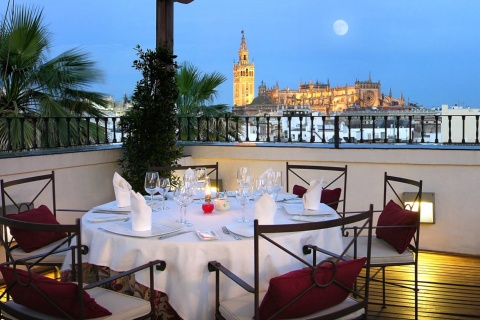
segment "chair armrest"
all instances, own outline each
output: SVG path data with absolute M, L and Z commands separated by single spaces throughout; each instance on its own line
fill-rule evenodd
M 248 292 L 253 293 L 255 292 L 254 288 L 236 275 L 228 269 L 226 268 L 220 263 L 216 261 L 210 261 L 208 264 L 208 270 L 211 272 L 221 272 Z
M 120 273 L 101 280 L 96 282 L 91 283 L 85 286 L 84 289 L 89 289 L 100 286 L 108 283 L 112 281 L 126 276 L 137 272 L 144 269 L 153 267 L 153 266 L 157 265 L 157 270 L 161 271 L 165 270 L 166 266 L 166 265 L 165 261 L 161 260 L 154 260 L 142 265 Z

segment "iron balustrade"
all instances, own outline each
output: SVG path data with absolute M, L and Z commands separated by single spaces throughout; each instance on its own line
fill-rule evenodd
M 178 117 L 177 141 L 182 142 L 196 142 L 259 143 L 263 142 L 274 143 L 293 143 L 331 144 L 333 148 L 341 148 L 341 144 L 431 144 L 454 145 L 479 145 L 479 115 L 457 115 L 423 114 L 416 113 L 400 115 L 364 114 L 327 116 L 323 115 L 287 115 L 239 116 L 225 115 L 217 117 Z M 121 117 L 0 117 L 0 152 L 17 152 L 76 147 L 105 145 L 121 143 L 126 135 L 122 130 L 120 124 Z

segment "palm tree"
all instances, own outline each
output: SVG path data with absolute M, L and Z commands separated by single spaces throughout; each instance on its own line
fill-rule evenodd
M 43 121 L 34 122 L 30 119 L 40 116 L 45 117 L 62 117 L 75 116 L 92 117 L 105 116 L 96 106 L 106 107 L 108 103 L 104 95 L 96 92 L 88 91 L 89 86 L 102 79 L 102 75 L 88 55 L 77 48 L 69 50 L 56 57 L 48 59 L 48 52 L 51 46 L 51 36 L 43 22 L 42 10 L 32 7 L 20 6 L 17 10 L 14 6 L 11 11 L 3 17 L 0 32 L 0 116 L 2 120 L 0 124 L 0 143 L 6 143 L 7 135 L 9 129 L 14 148 L 19 145 L 22 130 L 26 146 L 35 138 L 45 139 L 47 129 L 50 133 L 54 128 Z M 79 122 L 71 120 L 70 129 L 70 138 L 77 140 L 76 134 L 80 133 L 81 139 L 85 143 L 85 130 L 89 124 L 85 119 Z M 56 122 L 61 139 L 64 143 L 67 138 L 66 131 L 67 121 Z M 16 117 L 25 118 L 22 125 L 18 118 L 7 123 L 2 117 Z
M 177 86 L 179 93 L 176 104 L 177 109 L 177 113 L 180 118 L 179 122 L 182 138 L 185 139 L 189 132 L 190 134 L 190 139 L 199 135 L 201 139 L 209 138 L 214 140 L 218 130 L 223 140 L 231 134 L 226 134 L 224 117 L 228 117 L 230 115 L 227 104 L 215 104 L 214 102 L 218 95 L 217 87 L 226 81 L 226 77 L 222 74 L 218 72 L 207 73 L 203 74 L 199 68 L 185 61 L 179 68 L 177 72 L 176 79 Z M 217 118 L 217 121 L 213 119 L 209 119 L 208 126 L 209 130 L 207 136 L 207 120 L 202 121 L 203 117 L 212 118 Z M 229 121 L 229 131 L 234 130 L 234 123 Z M 187 117 L 195 117 L 195 119 L 188 120 Z M 188 130 L 190 126 L 190 132 Z

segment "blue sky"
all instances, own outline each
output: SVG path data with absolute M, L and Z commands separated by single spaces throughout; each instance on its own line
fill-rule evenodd
M 385 94 L 391 89 L 394 96 L 402 94 L 412 102 L 429 107 L 456 104 L 480 108 L 480 1 L 476 0 L 321 0 L 241 0 L 195 0 L 187 5 L 175 3 L 175 52 L 178 62 L 189 61 L 205 72 L 219 71 L 227 77 L 226 83 L 220 87 L 217 102 L 233 105 L 233 64 L 237 61 L 242 29 L 244 30 L 250 57 L 255 63 L 255 87 L 263 81 L 271 88 L 278 82 L 280 88 L 298 88 L 299 83 L 311 81 L 329 82 L 333 86 L 352 85 L 357 79 L 379 81 Z M 134 47 L 138 44 L 146 50 L 155 47 L 155 0 L 85 0 L 81 2 L 62 0 L 15 0 L 16 5 L 25 3 L 43 7 L 45 21 L 53 35 L 52 56 L 74 47 L 80 47 L 91 55 L 105 75 L 105 81 L 94 89 L 121 99 L 124 93 L 131 94 L 140 75 L 131 65 L 136 57 Z M 335 35 L 332 24 L 339 19 L 345 20 L 350 27 L 345 36 Z M 0 0 L 0 10 L 4 13 L 8 0 Z

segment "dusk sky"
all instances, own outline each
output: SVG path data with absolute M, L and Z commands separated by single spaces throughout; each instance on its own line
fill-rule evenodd
M 278 83 L 280 88 L 297 89 L 300 82 L 330 82 L 331 86 L 353 85 L 356 80 L 380 81 L 383 93 L 388 94 L 391 88 L 394 97 L 402 95 L 413 103 L 430 107 L 458 104 L 467 107 L 480 107 L 480 0 L 344 0 L 241 0 L 194 0 L 190 5 L 175 3 L 175 52 L 179 64 L 187 60 L 205 72 L 219 71 L 228 78 L 220 88 L 217 103 L 233 104 L 233 64 L 237 62 L 242 30 L 244 30 L 251 61 L 255 63 L 255 94 L 262 79 L 269 88 Z M 138 44 L 144 49 L 153 49 L 155 45 L 155 0 L 85 0 L 80 2 L 65 0 L 15 0 L 15 5 L 31 4 L 44 9 L 44 19 L 53 35 L 52 56 L 74 47 L 80 47 L 91 55 L 105 75 L 105 81 L 94 89 L 120 100 L 125 92 L 130 96 L 140 75 L 131 65 L 136 56 L 134 48 Z M 335 20 L 344 20 L 349 25 L 346 35 L 336 35 L 333 27 Z M 8 3 L 13 0 L 0 0 L 0 11 L 4 14 Z

